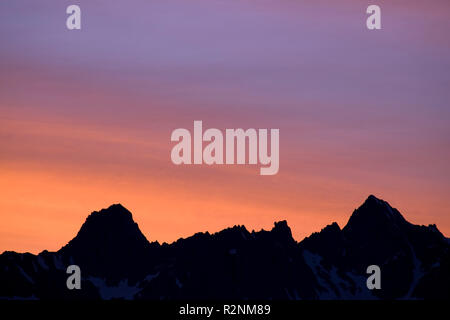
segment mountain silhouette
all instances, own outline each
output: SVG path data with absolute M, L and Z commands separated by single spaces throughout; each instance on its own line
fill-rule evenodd
M 62 258 L 73 258 L 81 265 L 90 270 L 90 274 L 97 276 L 101 276 L 111 279 L 129 278 L 135 274 L 136 268 L 145 268 L 145 264 L 142 264 L 142 258 L 146 256 L 150 244 L 140 230 L 137 224 L 133 221 L 132 214 L 120 204 L 115 204 L 106 209 L 96 212 L 88 216 L 85 222 L 82 226 L 76 237 L 59 251 Z M 135 266 L 132 270 L 129 265 Z
M 0 255 L 0 297 L 5 299 L 242 299 L 450 299 L 450 241 L 441 234 L 435 225 L 420 226 L 409 223 L 400 213 L 386 202 L 371 195 L 351 216 L 348 222 L 342 229 L 335 222 L 300 242 L 296 242 L 286 221 L 276 222 L 270 231 L 249 232 L 244 226 L 235 226 L 216 233 L 198 233 L 170 244 L 148 241 L 132 218 L 132 214 L 120 204 L 116 204 L 88 216 L 75 238 L 57 252 L 44 251 L 37 255 L 7 251 Z M 81 290 L 68 290 L 66 286 L 67 277 L 66 268 L 74 264 L 81 268 Z M 368 265 L 378 265 L 381 270 L 381 290 L 369 290 L 365 284 L 368 276 L 366 272 Z

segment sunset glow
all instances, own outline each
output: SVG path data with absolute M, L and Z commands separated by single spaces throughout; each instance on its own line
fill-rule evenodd
M 73 34 L 64 29 L 64 4 L 44 0 L 31 11 L 24 11 L 25 1 L 4 2 L 0 4 L 0 186 L 0 252 L 7 250 L 38 253 L 43 250 L 57 250 L 74 237 L 88 214 L 118 202 L 127 207 L 149 241 L 170 242 L 197 232 L 213 232 L 242 223 L 250 230 L 271 229 L 275 220 L 287 220 L 297 241 L 335 221 L 343 228 L 353 211 L 371 194 L 387 201 L 414 224 L 435 223 L 443 234 L 450 237 L 450 103 L 450 40 L 449 1 L 420 2 L 408 11 L 401 8 L 411 1 L 379 1 L 387 13 L 382 17 L 385 28 L 375 35 L 364 29 L 364 4 L 357 1 L 267 1 L 171 0 L 153 2 L 135 1 L 127 7 L 124 2 L 82 1 L 86 14 L 82 31 Z M 177 128 L 192 128 L 193 120 L 202 120 L 204 128 L 280 128 L 280 167 L 276 176 L 260 176 L 258 166 L 174 165 L 170 159 L 172 131 Z M 319 13 L 323 20 L 312 19 Z

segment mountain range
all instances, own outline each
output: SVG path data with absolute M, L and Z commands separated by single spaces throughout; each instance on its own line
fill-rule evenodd
M 119 203 L 90 214 L 76 236 L 57 252 L 43 251 L 37 255 L 7 251 L 0 255 L 0 299 L 131 299 L 135 300 L 226 299 L 248 300 L 351 299 L 450 299 L 450 241 L 434 225 L 422 226 L 412 224 L 386 202 L 371 195 L 351 216 L 347 224 L 342 229 L 335 222 L 299 242 L 295 241 L 286 221 L 275 222 L 271 231 L 249 231 L 243 226 L 235 226 L 216 233 L 197 233 L 190 237 L 168 244 L 148 241 L 132 218 L 132 214 Z M 66 270 L 69 265 L 78 265 L 81 270 L 81 290 L 69 290 L 66 285 L 67 276 Z M 366 281 L 369 276 L 366 272 L 368 265 L 379 265 L 381 272 L 381 289 L 368 290 Z

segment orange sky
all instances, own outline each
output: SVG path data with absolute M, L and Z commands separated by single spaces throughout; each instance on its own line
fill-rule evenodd
M 335 221 L 344 226 L 352 212 L 371 194 L 386 200 L 414 224 L 436 224 L 445 235 L 450 236 L 450 147 L 450 74 L 449 1 L 380 1 L 383 11 L 383 30 L 372 32 L 365 28 L 365 3 L 353 1 L 222 1 L 216 0 L 180 1 L 137 1 L 128 6 L 100 1 L 79 1 L 86 19 L 80 32 L 65 30 L 65 5 L 43 0 L 30 11 L 26 2 L 0 2 L 0 32 L 3 40 L 0 56 L 0 250 L 30 251 L 57 250 L 74 237 L 89 213 L 119 202 L 128 208 L 149 240 L 172 241 L 199 231 L 217 231 L 236 224 L 244 224 L 249 229 L 271 228 L 275 220 L 287 219 L 297 241 Z M 276 176 L 260 176 L 259 166 L 174 166 L 170 159 L 170 133 L 178 127 L 192 130 L 193 120 L 202 120 L 204 128 L 280 128 L 280 170 Z
M 27 113 L 28 120 L 18 120 L 24 116 L 10 111 L 10 118 L 1 120 L 0 133 L 4 155 L 1 160 L 0 179 L 2 223 L 0 227 L 0 251 L 7 250 L 39 252 L 44 249 L 57 250 L 74 236 L 89 213 L 119 202 L 133 212 L 135 219 L 148 239 L 169 242 L 199 231 L 217 231 L 235 224 L 244 224 L 250 229 L 270 228 L 275 220 L 287 219 L 293 231 L 294 237 L 298 240 L 336 220 L 343 227 L 353 210 L 371 193 L 385 199 L 398 208 L 411 222 L 424 224 L 437 223 L 443 233 L 450 234 L 448 216 L 439 214 L 449 207 L 444 195 L 426 183 L 420 184 L 421 177 L 383 175 L 380 171 L 371 172 L 348 160 L 330 159 L 315 152 L 312 147 L 292 151 L 283 148 L 280 174 L 273 176 L 260 176 L 257 166 L 232 167 L 174 166 L 170 161 L 170 144 L 168 138 L 142 139 L 136 130 L 81 125 L 72 120 L 68 123 L 63 120 L 37 116 Z M 330 161 L 338 164 L 340 170 L 329 169 Z

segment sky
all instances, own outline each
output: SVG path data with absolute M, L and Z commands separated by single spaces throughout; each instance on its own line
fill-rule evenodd
M 446 0 L 420 1 L 322 1 L 264 0 L 46 1 L 0 1 L 0 250 L 37 253 L 43 250 L 57 250 L 74 237 L 90 212 L 120 203 L 129 209 L 149 241 L 169 242 L 202 231 L 214 232 L 230 226 L 244 224 L 249 230 L 270 229 L 275 221 L 287 219 L 297 241 L 335 221 L 343 228 L 353 211 L 371 194 L 387 201 L 414 224 L 436 224 L 446 236 L 450 236 L 450 36 L 450 2 Z M 193 120 L 203 120 L 203 128 L 280 128 L 280 170 L 276 176 L 260 176 L 259 166 L 176 166 L 171 161 L 171 132 L 178 127 L 193 130 Z M 79 4 L 82 14 L 82 29 L 69 31 L 66 27 L 66 6 Z M 370 3 L 381 6 L 382 30 L 366 29 L 366 8 Z

